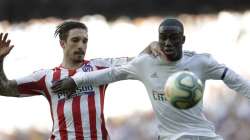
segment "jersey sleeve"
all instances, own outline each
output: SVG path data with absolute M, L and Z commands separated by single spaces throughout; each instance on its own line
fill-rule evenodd
M 39 95 L 44 95 L 45 83 L 45 79 L 46 71 L 44 70 L 38 70 L 40 71 L 36 71 L 29 75 L 18 79 L 16 79 L 17 83 L 17 88 L 20 95 L 20 97 L 30 96 Z
M 203 58 L 202 58 L 204 63 L 205 63 L 204 69 L 205 73 L 204 76 L 205 74 L 206 79 L 221 80 L 223 80 L 228 69 L 224 64 L 221 64 L 216 61 L 211 55 L 207 54 L 205 54 Z
M 98 67 L 102 68 L 106 68 L 116 66 L 120 66 L 128 63 L 132 58 L 128 57 L 120 57 L 116 58 L 103 58 L 91 59 L 91 62 Z
M 244 78 L 235 72 L 231 69 L 222 64 L 220 64 L 210 56 L 209 56 L 208 60 L 208 64 L 206 68 L 207 68 L 206 72 L 207 76 L 208 79 L 223 80 L 223 81 L 229 88 L 234 90 L 238 93 L 244 96 L 245 96 L 250 99 L 250 81 Z
M 138 76 L 138 58 L 134 58 L 132 61 L 125 65 L 117 66 L 113 66 L 109 68 L 95 71 L 87 72 L 82 72 L 82 71 L 75 74 L 72 78 L 75 82 L 78 87 L 82 86 L 80 85 L 89 84 L 95 85 L 97 86 L 106 84 L 122 80 L 131 79 L 137 80 L 141 79 Z

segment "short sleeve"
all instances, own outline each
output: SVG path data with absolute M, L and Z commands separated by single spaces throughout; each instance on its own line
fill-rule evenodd
M 45 81 L 46 70 L 38 70 L 27 76 L 17 79 L 16 79 L 18 87 L 17 85 L 17 88 L 19 93 L 21 97 L 24 96 L 29 96 L 40 95 L 44 95 L 44 90 L 46 86 Z

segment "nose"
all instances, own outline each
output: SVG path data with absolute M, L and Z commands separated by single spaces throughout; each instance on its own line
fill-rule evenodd
M 167 39 L 164 41 L 166 47 L 167 46 L 172 46 L 172 41 L 171 43 L 170 39 Z
M 78 44 L 78 49 L 82 49 L 82 50 L 86 49 L 87 46 L 88 45 L 82 42 L 80 42 L 79 46 Z
M 86 50 L 86 45 L 79 45 L 77 49 L 77 51 L 84 53 Z

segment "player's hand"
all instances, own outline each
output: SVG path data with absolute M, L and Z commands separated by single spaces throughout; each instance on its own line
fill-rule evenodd
M 11 40 L 9 40 L 7 39 L 8 35 L 8 33 L 3 33 L 5 34 L 1 33 L 0 34 L 0 60 L 3 60 L 6 55 L 8 55 L 11 50 L 14 46 L 15 45 L 10 45 Z
M 69 78 L 67 78 L 57 81 L 53 82 L 52 86 L 51 88 L 53 92 L 58 94 L 58 93 L 66 91 L 69 91 L 70 94 L 70 91 L 74 91 L 77 87 L 77 86 L 74 81 L 70 76 Z
M 152 41 L 154 42 L 151 42 L 149 46 L 150 48 L 151 54 L 156 57 L 159 56 L 164 56 L 164 54 L 161 49 L 159 43 L 156 41 Z

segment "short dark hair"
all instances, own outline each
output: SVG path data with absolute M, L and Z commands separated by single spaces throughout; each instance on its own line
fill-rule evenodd
M 159 27 L 159 33 L 160 31 L 160 27 L 165 26 L 176 26 L 180 27 L 180 28 L 183 34 L 184 32 L 184 28 L 183 23 L 179 20 L 175 18 L 168 18 L 164 19 L 161 23 Z
M 69 30 L 76 28 L 81 28 L 87 31 L 87 26 L 83 23 L 77 21 L 73 21 L 72 20 L 68 21 L 65 21 L 56 27 L 56 29 L 54 34 L 55 38 L 58 34 L 60 40 L 65 40 L 67 39 Z

